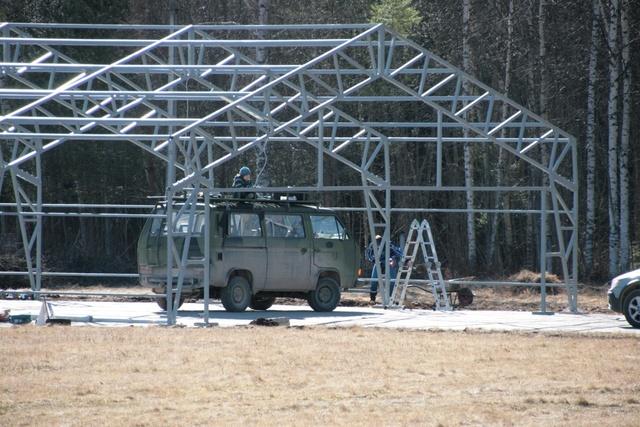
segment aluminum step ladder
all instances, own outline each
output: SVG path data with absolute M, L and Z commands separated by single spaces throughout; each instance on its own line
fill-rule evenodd
M 408 287 L 410 286 L 410 279 L 419 249 L 421 249 L 426 266 L 433 296 L 435 301 L 435 310 L 449 311 L 453 309 L 443 280 L 432 234 L 430 226 L 427 220 L 423 220 L 421 223 L 413 219 L 405 245 L 401 262 L 398 271 L 394 288 L 390 300 L 390 308 L 404 308 L 404 301 Z

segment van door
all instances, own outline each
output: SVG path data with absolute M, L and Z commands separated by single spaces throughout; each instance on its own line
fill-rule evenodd
M 357 269 L 360 261 L 355 258 L 359 255 L 356 250 L 354 241 L 348 234 L 338 219 L 338 218 L 332 215 L 310 215 L 313 234 L 313 252 L 314 250 L 313 263 L 316 270 L 332 270 L 338 273 L 340 280 L 340 286 L 345 287 L 351 287 L 357 278 Z
M 267 238 L 268 258 L 266 290 L 293 291 L 305 291 L 310 289 L 311 282 L 310 277 L 311 271 L 312 243 L 304 227 L 302 215 L 298 214 L 265 213 L 265 226 Z
M 225 286 L 224 280 L 217 275 L 222 275 L 226 278 L 230 271 L 243 270 L 249 271 L 253 279 L 251 285 L 254 292 L 264 288 L 267 269 L 266 245 L 259 214 L 255 212 L 227 212 L 225 216 L 225 235 L 223 239 L 223 251 L 218 253 L 212 252 L 214 259 L 216 281 L 221 280 Z
M 173 231 L 173 235 L 174 243 L 181 257 L 187 234 L 191 225 L 191 237 L 188 252 L 188 258 L 193 259 L 198 259 L 202 258 L 204 253 L 203 220 L 203 211 L 195 211 L 190 225 L 190 215 L 183 206 L 179 211 L 175 213 L 176 220 L 171 222 L 174 224 Z M 151 220 L 145 225 L 146 241 L 145 247 L 146 263 L 149 265 L 166 265 L 167 255 L 167 222 L 165 218 L 160 218 L 156 217 Z M 154 215 L 164 215 L 166 211 L 164 207 L 159 207 L 154 211 Z

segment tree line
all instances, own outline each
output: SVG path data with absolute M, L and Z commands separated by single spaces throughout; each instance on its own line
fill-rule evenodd
M 637 258 L 639 235 L 637 211 L 638 155 L 640 122 L 632 120 L 638 111 L 639 69 L 640 0 L 439 0 L 421 1 L 399 0 L 313 0 L 302 2 L 279 0 L 184 0 L 180 1 L 118 0 L 6 0 L 0 4 L 0 21 L 18 22 L 169 24 L 171 7 L 177 7 L 178 24 L 318 24 L 382 22 L 576 137 L 579 149 L 580 191 L 580 278 L 600 281 L 632 268 Z M 110 145 L 89 141 L 82 144 L 65 144 L 43 156 L 43 176 L 54 177 L 45 182 L 45 203 L 78 203 L 149 204 L 148 196 L 161 195 L 165 178 L 163 163 L 130 145 Z M 58 217 L 45 219 L 45 245 L 48 267 L 61 270 L 130 271 L 135 262 L 135 243 L 142 219 L 79 219 Z M 534 238 L 526 223 L 476 216 L 471 227 L 462 217 L 439 218 L 437 226 L 447 238 L 439 242 L 439 251 L 455 271 L 471 275 L 486 271 L 505 272 L 538 265 L 531 243 Z M 259 179 L 276 183 L 306 183 L 305 168 L 315 158 L 311 152 L 292 157 L 288 147 L 271 147 L 268 158 L 259 149 L 255 155 L 256 170 L 266 171 Z M 402 181 L 429 173 L 428 150 L 417 146 L 410 152 L 398 149 L 391 152 L 391 161 Z M 446 160 L 452 169 L 463 169 L 472 163 L 487 168 L 497 167 L 499 154 L 469 150 Z M 450 203 L 446 195 L 420 195 L 399 193 L 395 202 L 402 207 L 404 198 L 412 198 L 411 204 L 433 205 Z M 361 215 L 350 213 L 346 219 L 364 248 L 369 237 Z M 393 122 L 393 117 L 412 118 L 419 114 L 416 110 L 382 108 L 372 113 Z M 503 165 L 511 168 L 505 177 L 514 184 L 530 178 L 514 165 Z M 353 203 L 354 194 L 327 195 L 325 202 L 336 205 Z M 233 161 L 220 167 L 217 176 L 232 178 L 242 164 Z M 257 60 L 278 62 L 277 51 L 256 53 Z M 337 168 L 326 178 L 337 183 L 346 179 Z M 14 229 L 8 217 L 1 217 L 3 235 Z M 402 218 L 393 232 L 396 237 L 410 217 Z M 502 202 L 505 206 L 520 203 L 505 196 Z M 14 198 L 3 187 L 2 201 Z M 471 235 L 476 246 L 468 246 Z M 484 172 L 476 166 L 475 176 Z M 490 205 L 493 201 L 475 200 Z

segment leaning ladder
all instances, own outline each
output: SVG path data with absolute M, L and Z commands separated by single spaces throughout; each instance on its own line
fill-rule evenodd
M 396 285 L 393 290 L 390 300 L 390 307 L 404 308 L 404 301 L 409 284 L 413 267 L 419 248 L 421 248 L 431 285 L 433 295 L 435 302 L 435 310 L 453 310 L 450 302 L 442 276 L 433 238 L 428 220 L 423 220 L 420 224 L 417 220 L 413 220 L 410 228 L 396 279 Z

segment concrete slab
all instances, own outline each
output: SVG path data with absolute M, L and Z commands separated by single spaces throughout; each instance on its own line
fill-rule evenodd
M 446 311 L 385 309 L 381 306 L 371 307 L 338 307 L 335 311 L 327 313 L 317 313 L 307 306 L 275 305 L 267 311 L 248 310 L 241 313 L 226 312 L 218 301 L 209 305 L 209 319 L 204 319 L 204 303 L 185 303 L 178 312 L 177 325 L 187 327 L 212 326 L 216 324 L 220 327 L 245 326 L 257 318 L 276 319 L 288 319 L 290 327 L 307 326 L 346 327 L 357 326 L 365 327 L 456 330 L 474 329 L 491 330 L 513 330 L 545 332 L 561 331 L 583 333 L 620 333 L 640 335 L 640 329 L 631 328 L 622 315 L 614 314 L 577 314 L 569 313 L 539 314 L 528 312 L 506 311 L 482 311 L 462 310 Z M 48 301 L 56 318 L 70 318 L 74 327 L 79 325 L 108 327 L 121 326 L 150 326 L 167 324 L 167 315 L 153 302 L 110 302 L 88 301 L 57 301 Z M 35 300 L 0 300 L 0 310 L 9 309 L 12 315 L 29 314 L 36 320 L 42 307 L 42 302 Z M 0 327 L 10 327 L 15 325 L 2 322 Z

